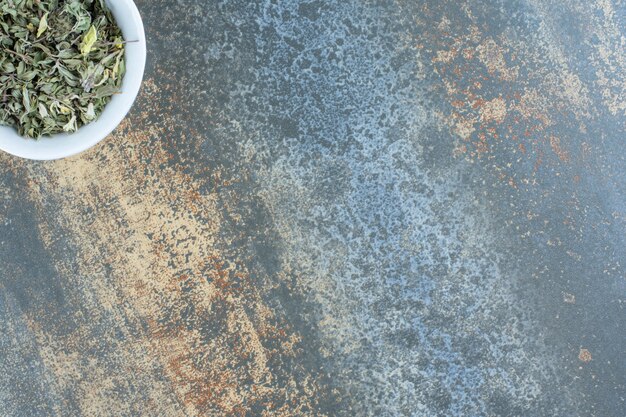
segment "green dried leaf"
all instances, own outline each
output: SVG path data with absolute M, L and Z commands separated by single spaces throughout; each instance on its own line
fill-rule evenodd
M 36 37 L 38 38 L 48 29 L 47 18 L 49 13 L 47 12 L 46 12 L 41 19 L 39 23 L 38 29 Z
M 47 118 L 49 114 L 46 107 L 43 103 L 38 103 L 38 111 L 41 118 L 42 119 L 43 119 Z
M 88 54 L 92 49 L 94 45 L 97 40 L 97 32 L 94 26 L 92 25 L 89 30 L 85 36 L 81 45 L 81 54 L 84 56 Z
M 23 103 L 26 113 L 29 113 L 31 110 L 30 99 L 28 91 L 25 85 L 22 88 L 22 93 Z

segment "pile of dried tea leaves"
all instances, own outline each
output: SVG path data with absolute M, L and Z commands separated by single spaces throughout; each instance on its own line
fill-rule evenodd
M 120 30 L 103 0 L 0 0 L 0 125 L 14 126 L 22 136 L 36 138 L 61 132 L 72 132 L 97 118 L 113 94 L 119 93 L 125 69 L 123 37 Z

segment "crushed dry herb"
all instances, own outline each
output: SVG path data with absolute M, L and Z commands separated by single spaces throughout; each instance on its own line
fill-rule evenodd
M 120 30 L 103 0 L 0 0 L 0 125 L 15 127 L 20 135 L 33 138 L 64 132 L 72 132 L 97 118 L 113 95 L 119 92 L 125 69 L 125 44 Z

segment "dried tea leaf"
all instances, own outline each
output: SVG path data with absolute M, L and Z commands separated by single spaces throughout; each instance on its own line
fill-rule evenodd
M 41 119 L 44 119 L 49 116 L 46 106 L 42 103 L 38 103 L 38 109 Z
M 72 115 L 68 123 L 63 126 L 63 131 L 68 132 L 72 132 L 77 130 L 76 116 L 72 112 Z
M 30 99 L 28 91 L 26 86 L 25 84 L 22 88 L 22 93 L 23 103 L 26 113 L 29 113 L 31 110 Z
M 95 117 L 95 111 L 93 103 L 89 103 L 87 108 L 87 112 L 85 114 L 85 118 L 88 120 L 93 120 Z
M 47 18 L 49 13 L 47 12 L 46 12 L 41 19 L 39 23 L 38 29 L 36 37 L 38 38 L 48 29 Z
M 84 56 L 88 54 L 92 51 L 90 50 L 94 47 L 93 46 L 97 40 L 97 32 L 94 26 L 92 25 L 89 30 L 85 36 L 81 45 L 81 54 Z

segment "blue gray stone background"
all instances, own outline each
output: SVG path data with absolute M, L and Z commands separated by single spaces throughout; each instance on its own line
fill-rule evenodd
M 80 156 L 43 164 L 0 155 L 0 416 L 626 416 L 626 163 L 626 3 L 622 0 L 426 0 L 260 1 L 138 0 L 148 36 L 149 60 L 143 89 L 127 120 L 103 143 Z

